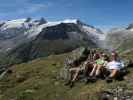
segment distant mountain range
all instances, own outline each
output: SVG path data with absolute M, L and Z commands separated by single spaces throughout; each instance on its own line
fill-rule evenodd
M 98 47 L 108 49 L 116 49 L 122 51 L 128 50 L 129 51 L 133 49 L 133 44 L 132 46 L 133 38 L 133 24 L 128 24 L 130 25 L 125 28 L 116 28 L 112 29 L 107 33 L 103 33 L 100 29 L 93 27 L 95 26 L 88 25 L 77 19 L 67 19 L 60 21 L 47 21 L 47 20 L 43 18 L 36 20 L 31 18 L 28 18 L 24 19 L 20 19 L 4 21 L 0 21 L 0 53 L 8 55 L 9 57 L 13 57 L 13 59 L 20 59 L 20 63 L 22 61 L 26 61 L 41 57 L 47 56 L 53 54 L 58 54 L 67 52 L 82 46 L 86 46 L 91 48 Z
M 24 42 L 34 39 L 39 35 L 43 33 L 45 29 L 50 29 L 51 31 L 52 27 L 59 25 L 58 26 L 58 27 L 62 27 L 57 29 L 56 28 L 56 32 L 52 31 L 52 34 L 47 32 L 47 39 L 45 36 L 45 40 L 55 37 L 56 40 L 57 35 L 59 35 L 61 37 L 66 34 L 65 33 L 63 33 L 68 30 L 64 30 L 63 28 L 66 27 L 70 27 L 77 26 L 75 30 L 69 30 L 69 36 L 70 38 L 79 39 L 83 38 L 82 34 L 78 34 L 77 36 L 76 31 L 78 31 L 80 33 L 84 33 L 84 36 L 86 33 L 85 39 L 92 40 L 92 42 L 97 43 L 97 42 L 102 34 L 101 30 L 97 29 L 92 26 L 87 25 L 76 19 L 69 19 L 62 21 L 51 22 L 47 22 L 44 18 L 39 19 L 41 20 L 36 20 L 29 18 L 25 19 L 21 19 L 5 21 L 0 21 L 0 42 L 1 42 L 0 46 L 0 50 L 1 52 L 4 51 L 4 52 L 10 50 L 19 45 L 23 43 Z M 58 33 L 57 30 L 59 30 L 65 31 L 62 33 L 61 32 L 58 34 Z M 68 25 L 66 24 L 70 24 Z M 48 35 L 49 33 L 49 37 Z M 70 25 L 71 24 L 71 26 Z
M 126 28 L 117 28 L 110 30 L 107 34 L 105 39 L 106 47 L 106 48 L 110 49 L 114 49 L 122 51 L 125 51 L 123 52 L 133 50 L 133 44 L 132 46 L 133 40 L 133 24 L 129 24 Z
M 42 18 L 39 20 L 33 20 L 30 18 L 28 18 L 26 19 L 11 20 L 9 21 L 1 21 L 0 24 L 0 50 L 2 52 L 8 51 L 12 49 L 22 43 L 28 41 L 33 37 L 38 34 L 41 30 L 39 26 L 46 23 L 46 20 Z
M 94 27 L 95 26 L 88 25 L 77 19 L 68 19 L 61 21 L 55 21 L 51 22 L 46 20 L 43 18 L 37 20 L 30 18 L 26 18 L 28 19 L 21 19 L 5 21 L 0 21 L 0 52 L 3 53 L 8 53 L 8 55 L 12 55 L 16 57 L 14 58 L 19 58 L 24 60 L 25 61 L 39 57 L 43 56 L 47 56 L 51 54 L 57 54 L 67 52 L 72 50 L 81 46 L 96 47 L 100 47 L 101 45 L 101 41 L 103 41 L 105 35 L 104 34 L 101 30 Z

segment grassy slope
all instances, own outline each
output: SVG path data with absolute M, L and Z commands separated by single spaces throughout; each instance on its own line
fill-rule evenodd
M 63 62 L 66 56 L 66 54 L 63 55 L 51 56 L 50 56 L 47 58 L 41 58 L 28 63 L 25 63 L 18 65 L 12 67 L 13 73 L 11 74 L 7 74 L 4 78 L 4 79 L 0 81 L 0 100 L 89 100 L 97 100 L 96 97 L 96 93 L 106 89 L 110 87 L 114 87 L 118 85 L 123 85 L 128 87 L 128 85 L 126 81 L 114 81 L 113 83 L 109 84 L 108 84 L 104 81 L 99 81 L 95 83 L 94 84 L 90 83 L 87 85 L 83 84 L 85 83 L 78 82 L 75 87 L 71 89 L 63 85 L 65 83 L 61 80 L 57 80 L 56 75 L 57 77 L 58 72 L 63 65 Z M 130 69 L 130 72 L 132 72 L 128 74 L 129 77 L 133 75 L 133 69 Z M 133 86 L 129 86 L 131 87 L 129 88 L 133 90 Z

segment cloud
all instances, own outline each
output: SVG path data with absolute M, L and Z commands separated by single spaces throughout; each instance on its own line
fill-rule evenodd
M 111 29 L 116 27 L 118 26 L 110 25 L 96 25 L 97 28 L 100 28 L 103 32 L 107 32 Z

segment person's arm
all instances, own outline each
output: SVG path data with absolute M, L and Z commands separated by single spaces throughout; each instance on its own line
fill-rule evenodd
M 121 67 L 124 68 L 125 66 L 124 61 L 121 61 Z
M 105 67 L 105 68 L 109 69 L 110 64 L 109 63 L 108 61 Z
M 103 65 L 105 68 L 107 66 L 108 62 L 106 60 Z

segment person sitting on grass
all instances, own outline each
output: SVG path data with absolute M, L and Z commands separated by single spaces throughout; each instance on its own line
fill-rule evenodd
M 86 78 L 85 82 L 86 80 L 87 82 L 87 80 L 89 76 L 89 75 L 93 68 L 93 64 L 94 65 L 96 60 L 100 58 L 99 52 L 95 50 L 92 50 L 91 54 L 89 55 L 87 60 L 84 62 L 84 65 L 85 71 L 84 71 Z
M 73 87 L 76 80 L 78 79 L 80 72 L 83 72 L 85 78 L 86 77 L 88 76 L 88 72 L 91 68 L 92 70 L 92 63 L 95 58 L 96 60 L 97 55 L 96 57 L 96 51 L 94 50 L 91 51 L 90 50 L 87 56 L 87 59 L 85 60 L 86 59 L 82 60 L 77 60 L 73 63 L 71 64 L 72 68 L 69 69 L 70 77 L 71 77 L 70 80 L 64 85 L 70 85 L 71 89 Z
M 70 75 L 70 80 L 69 78 L 68 82 L 65 83 L 65 85 L 70 85 L 71 89 L 74 85 L 74 83 L 77 79 L 79 75 L 79 74 L 84 68 L 80 66 L 82 65 L 85 60 L 86 62 L 86 58 L 87 60 L 89 53 L 90 55 L 90 50 L 86 49 L 88 48 L 83 48 L 82 52 L 81 53 L 81 57 L 77 59 L 70 64 L 68 64 L 72 67 L 68 70 Z
M 99 55 L 100 55 L 100 58 L 96 60 L 94 66 L 93 64 L 93 68 L 89 76 L 91 77 L 89 78 L 97 78 L 95 79 L 100 78 L 102 70 L 103 70 L 104 66 L 106 66 L 107 62 L 107 55 L 105 55 L 105 54 L 101 52 Z
M 121 69 L 125 68 L 124 67 L 124 64 L 119 58 L 117 53 L 116 52 L 112 52 L 111 57 L 112 55 L 112 59 L 107 65 L 107 69 L 110 73 L 108 77 L 106 79 L 107 82 L 112 82 L 112 79 L 117 78 L 118 75 L 119 77 Z

